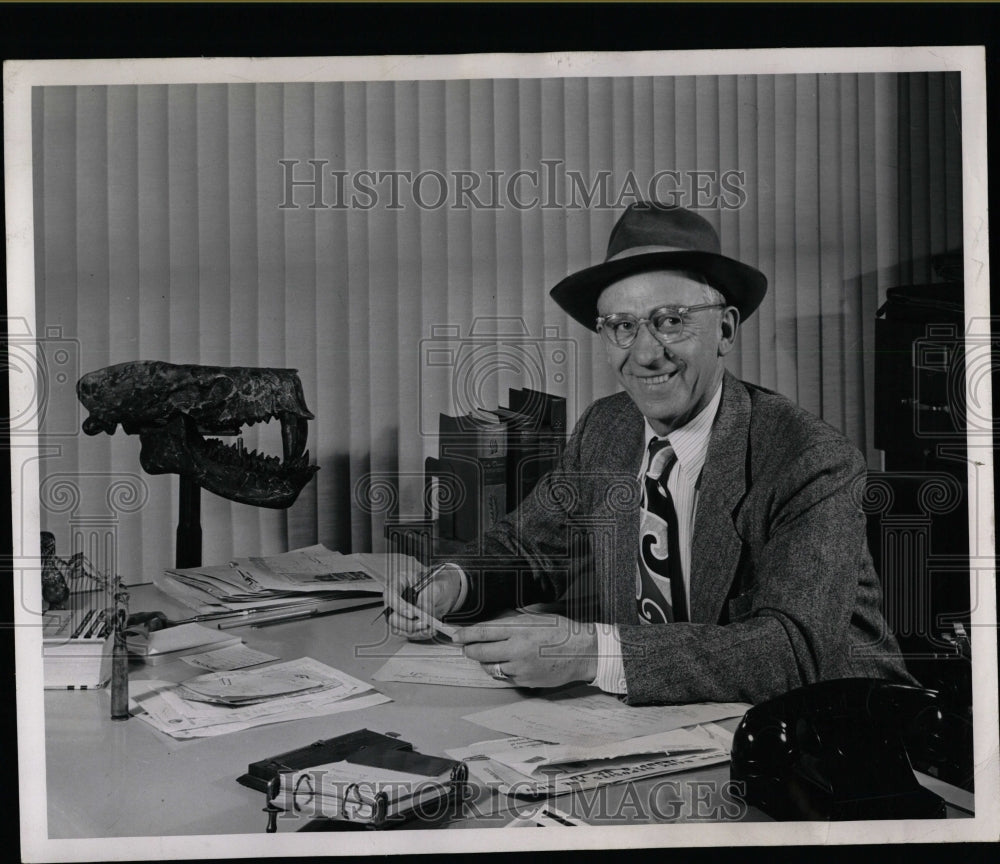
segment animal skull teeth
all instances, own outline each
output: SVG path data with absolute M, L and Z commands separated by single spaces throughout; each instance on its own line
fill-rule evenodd
M 139 461 L 148 473 L 177 473 L 193 479 L 202 487 L 231 500 L 267 507 L 288 507 L 319 467 L 309 465 L 308 421 L 314 417 L 305 404 L 301 383 L 295 370 L 259 368 L 177 365 L 156 361 L 140 361 L 107 367 L 83 376 L 77 384 L 78 397 L 90 413 L 82 427 L 87 434 L 114 433 L 119 422 L 126 434 L 139 434 L 142 444 Z M 281 423 L 282 458 L 242 448 L 242 441 L 228 445 L 212 435 L 238 434 L 240 428 L 277 419 Z

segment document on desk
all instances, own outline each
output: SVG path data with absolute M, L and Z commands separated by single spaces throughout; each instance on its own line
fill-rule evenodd
M 522 737 L 515 737 L 484 742 L 446 751 L 452 758 L 464 760 L 474 777 L 481 783 L 497 786 L 500 792 L 517 796 L 558 795 L 628 780 L 636 780 L 723 762 L 728 759 L 728 750 L 699 726 L 688 729 L 678 729 L 607 744 L 589 746 L 557 745 Z
M 353 590 L 361 589 L 374 590 L 380 587 L 378 575 L 370 570 L 366 564 L 353 555 L 347 555 L 327 549 L 322 543 L 268 557 L 254 557 L 238 558 L 231 561 L 230 566 L 240 575 L 245 586 L 253 591 L 266 590 L 295 592 Z
M 703 703 L 682 705 L 635 707 L 625 705 L 612 695 L 596 692 L 590 687 L 578 687 L 549 697 L 532 699 L 467 715 L 465 719 L 496 731 L 556 743 L 588 746 L 627 739 L 743 715 L 750 706 L 745 703 Z
M 183 663 L 199 668 L 214 671 L 228 671 L 255 666 L 277 660 L 276 656 L 249 647 L 244 644 L 239 644 L 228 647 L 180 658 Z
M 299 670 L 313 683 L 319 680 L 330 682 L 328 686 L 299 693 L 246 704 L 215 704 L 183 698 L 184 690 L 175 684 L 151 688 L 142 687 L 143 682 L 136 682 L 129 708 L 135 708 L 139 717 L 172 737 L 183 738 L 214 736 L 266 724 L 310 717 L 323 716 L 392 701 L 366 683 L 311 658 L 276 665 Z M 229 673 L 231 677 L 240 673 Z
M 228 719 L 219 717 L 197 718 L 192 722 L 171 708 L 168 702 L 174 685 L 157 682 L 166 687 L 141 696 L 133 703 L 130 699 L 130 711 L 136 706 L 144 711 L 135 715 L 163 733 L 178 739 L 187 739 L 218 736 L 269 724 L 330 715 L 343 712 L 363 709 L 391 701 L 386 695 L 374 691 L 345 700 L 316 699 L 307 701 L 302 697 L 291 707 L 286 707 L 277 713 L 240 720 L 231 720 L 238 714 L 230 713 Z M 205 706 L 223 711 L 228 710 L 217 706 Z M 238 709 L 245 712 L 251 709 Z
M 666 754 L 701 752 L 719 749 L 707 735 L 683 728 L 625 740 L 589 746 L 573 745 L 557 745 L 525 738 L 509 738 L 496 742 L 484 754 L 525 775 L 532 775 L 552 766 L 572 763 Z
M 369 553 L 359 552 L 351 554 L 351 558 L 356 561 L 375 577 L 384 586 L 388 584 L 408 584 L 416 580 L 417 576 L 426 568 L 414 557 L 400 553 Z
M 320 690 L 337 690 L 346 686 L 334 670 L 321 664 L 309 662 L 309 657 L 298 660 L 275 664 L 261 669 L 212 672 L 185 681 L 179 685 L 178 695 L 187 700 L 234 706 L 249 705 L 303 694 Z
M 514 682 L 493 679 L 476 660 L 466 658 L 460 645 L 428 643 L 407 643 L 373 675 L 373 680 L 498 689 L 517 687 Z
M 404 566 L 394 558 L 392 566 L 381 564 L 379 556 L 345 555 L 317 544 L 270 557 L 241 557 L 221 565 L 166 570 L 153 577 L 154 584 L 175 598 L 201 612 L 284 606 L 303 603 L 315 603 L 336 598 L 382 595 L 388 570 Z M 419 567 L 419 563 L 412 559 L 411 567 Z

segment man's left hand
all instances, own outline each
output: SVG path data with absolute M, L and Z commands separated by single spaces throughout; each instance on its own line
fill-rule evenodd
M 554 687 L 576 681 L 591 682 L 597 675 L 597 635 L 595 624 L 578 622 L 556 614 L 522 614 L 460 628 L 453 638 L 454 643 L 465 645 L 465 655 L 481 663 L 489 674 L 494 675 L 496 666 L 518 686 L 533 687 Z

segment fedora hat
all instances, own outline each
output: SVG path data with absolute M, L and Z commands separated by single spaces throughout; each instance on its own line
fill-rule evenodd
M 684 208 L 653 202 L 638 202 L 628 207 L 611 232 L 605 261 L 567 276 L 551 290 L 550 295 L 569 315 L 589 329 L 595 329 L 598 299 L 602 291 L 614 282 L 637 273 L 661 270 L 682 270 L 701 274 L 710 285 L 722 293 L 728 303 L 738 309 L 741 320 L 745 320 L 756 310 L 767 290 L 767 278 L 755 268 L 720 254 L 720 241 L 715 229 L 701 216 Z

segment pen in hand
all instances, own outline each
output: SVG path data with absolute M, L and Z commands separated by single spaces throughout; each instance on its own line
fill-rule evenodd
M 432 581 L 442 565 L 440 565 L 429 570 L 414 583 L 410 585 L 405 586 L 400 595 L 402 599 L 411 605 L 415 606 L 420 592 Z M 376 616 L 371 623 L 375 623 L 380 618 L 384 618 L 388 619 L 392 612 L 391 606 L 386 605 L 385 609 Z

